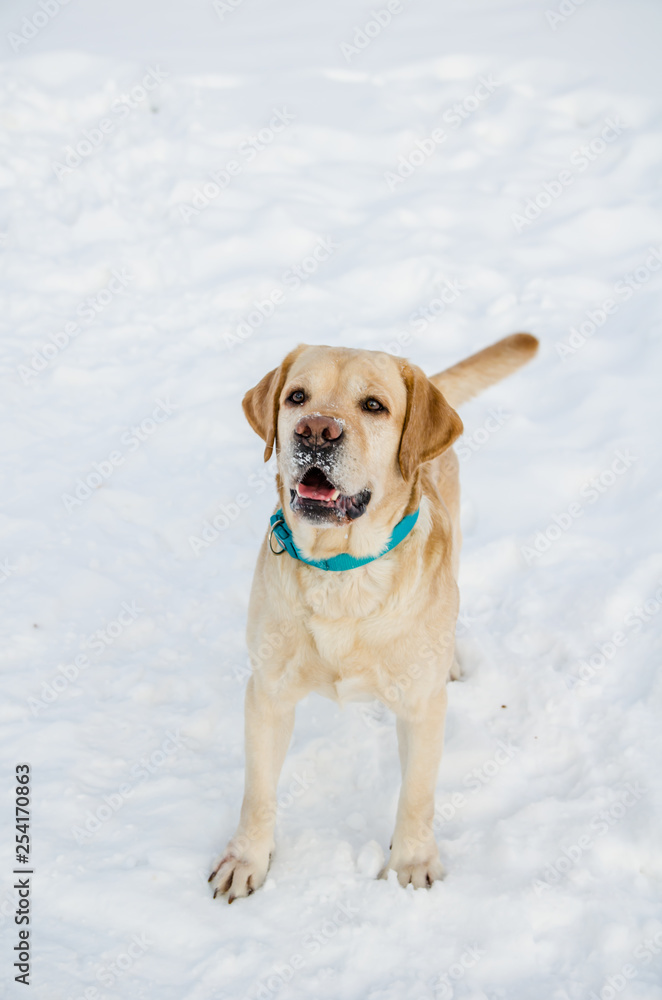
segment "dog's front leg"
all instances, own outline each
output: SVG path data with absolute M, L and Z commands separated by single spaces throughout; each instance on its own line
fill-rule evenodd
M 276 794 L 278 779 L 291 737 L 294 723 L 295 702 L 284 702 L 267 691 L 256 675 L 248 681 L 245 703 L 245 742 L 246 762 L 245 791 L 238 828 L 209 879 L 214 889 L 214 896 L 228 892 L 228 902 L 251 893 L 262 885 L 267 873 L 273 848 L 277 801 Z
M 425 887 L 444 875 L 433 831 L 435 785 L 442 752 L 447 701 L 446 686 L 414 715 L 399 715 L 397 722 L 398 737 L 403 778 L 395 828 L 389 861 L 379 876 L 386 877 L 389 869 L 395 870 L 400 884 L 404 886 L 411 882 L 415 888 Z

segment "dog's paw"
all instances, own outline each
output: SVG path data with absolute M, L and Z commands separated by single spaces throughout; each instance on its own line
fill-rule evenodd
M 384 879 L 388 877 L 389 871 L 394 870 L 401 886 L 405 887 L 410 883 L 415 888 L 429 888 L 434 881 L 442 879 L 444 875 L 444 870 L 438 855 L 435 854 L 424 860 L 398 860 L 391 858 L 378 877 Z
M 213 898 L 228 894 L 228 903 L 232 903 L 237 898 L 245 897 L 251 894 L 263 884 L 269 868 L 271 857 L 270 852 L 243 854 L 228 847 L 227 851 L 215 867 L 208 880 L 214 890 Z

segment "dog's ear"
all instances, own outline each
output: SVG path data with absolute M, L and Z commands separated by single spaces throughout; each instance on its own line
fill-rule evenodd
M 407 407 L 400 444 L 398 459 L 403 478 L 408 479 L 419 465 L 436 457 L 449 447 L 463 431 L 463 425 L 460 417 L 421 369 L 404 361 L 402 365 L 402 373 L 407 391 Z
M 279 366 L 265 375 L 256 386 L 249 390 L 245 395 L 242 402 L 244 413 L 251 427 L 266 443 L 264 458 L 265 463 L 271 457 L 276 439 L 276 433 L 280 396 L 291 366 L 293 362 L 306 345 L 300 345 L 289 353 Z

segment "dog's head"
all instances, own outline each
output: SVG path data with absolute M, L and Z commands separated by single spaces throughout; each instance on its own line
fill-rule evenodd
M 296 517 L 319 526 L 341 526 L 359 518 L 368 510 L 402 502 L 419 466 L 442 453 L 463 432 L 460 418 L 420 368 L 385 353 L 351 349 L 300 345 L 244 396 L 243 405 L 248 422 L 266 444 L 264 456 L 266 462 L 276 447 L 282 496 Z

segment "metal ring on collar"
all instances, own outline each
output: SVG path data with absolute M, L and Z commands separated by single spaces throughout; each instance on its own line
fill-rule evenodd
M 281 518 L 272 524 L 268 533 L 268 542 L 271 552 L 277 556 L 282 554 L 286 551 L 286 547 L 282 541 L 276 536 L 278 541 L 283 547 L 279 550 L 273 550 L 272 539 L 275 528 L 280 525 L 285 523 L 284 518 Z

